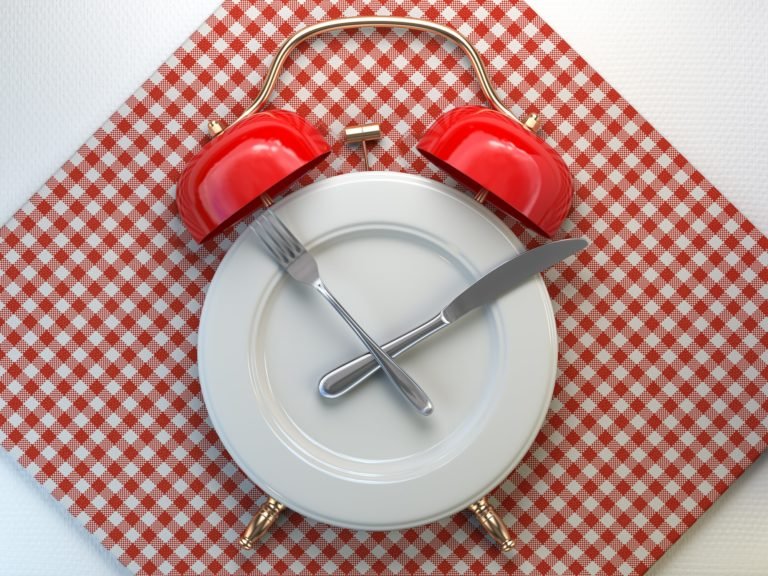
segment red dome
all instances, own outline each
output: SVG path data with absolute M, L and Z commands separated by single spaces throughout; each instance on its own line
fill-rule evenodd
M 488 200 L 538 232 L 550 237 L 559 229 L 570 208 L 573 194 L 571 175 L 559 155 L 543 141 L 511 118 L 495 110 L 476 106 L 455 108 L 439 118 L 427 131 L 417 145 L 418 150 L 439 167 L 464 184 L 477 191 L 484 189 L 490 192 Z
M 264 193 L 274 195 L 280 192 L 294 180 L 313 167 L 328 155 L 330 148 L 318 130 L 297 114 L 288 111 L 272 110 L 257 113 L 240 122 L 209 142 L 187 163 L 178 184 L 176 200 L 181 220 L 197 242 L 202 242 L 231 225 L 256 208 L 255 201 Z

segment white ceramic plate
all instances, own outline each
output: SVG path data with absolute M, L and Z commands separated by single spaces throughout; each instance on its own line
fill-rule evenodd
M 206 296 L 199 332 L 199 369 L 204 399 L 214 425 L 233 458 L 258 486 L 293 510 L 330 524 L 368 530 L 396 529 L 427 523 L 467 507 L 501 482 L 527 451 L 549 406 L 556 373 L 557 337 L 550 299 L 539 275 L 492 304 L 474 312 L 400 357 L 400 364 L 427 391 L 436 409 L 431 417 L 420 416 L 382 375 L 375 377 L 344 396 L 333 400 L 320 397 L 316 386 L 320 375 L 364 351 L 360 342 L 318 293 L 284 275 L 264 250 L 250 228 L 232 247 L 218 269 Z M 439 183 L 416 176 L 389 172 L 363 172 L 334 177 L 309 186 L 281 201 L 273 208 L 316 257 L 326 285 L 376 340 L 386 341 L 434 315 L 472 281 L 522 249 L 504 223 L 471 199 Z

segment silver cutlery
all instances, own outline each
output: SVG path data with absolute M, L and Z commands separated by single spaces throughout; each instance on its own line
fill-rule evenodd
M 417 343 L 445 328 L 475 308 L 492 302 L 530 277 L 586 247 L 588 243 L 585 239 L 578 238 L 552 242 L 520 254 L 503 263 L 473 283 L 436 315 L 419 326 L 383 345 L 382 349 L 394 358 Z M 335 398 L 344 394 L 374 374 L 379 368 L 369 354 L 364 354 L 342 365 L 323 376 L 320 381 L 319 388 L 321 395 L 330 398 Z
M 319 270 L 315 259 L 272 210 L 266 208 L 254 223 L 253 229 L 276 261 L 294 279 L 316 289 L 331 305 L 348 324 L 364 344 L 370 353 L 367 357 L 381 368 L 390 380 L 413 406 L 423 415 L 431 415 L 433 408 L 430 399 L 417 383 L 366 333 L 326 287 L 320 277 Z

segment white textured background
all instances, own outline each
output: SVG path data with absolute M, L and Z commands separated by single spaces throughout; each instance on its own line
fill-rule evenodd
M 768 6 L 757 0 L 735 3 L 724 0 L 633 1 L 587 0 L 528 0 L 532 7 L 764 232 L 768 233 L 768 18 Z M 0 5 L 0 114 L 5 136 L 0 142 L 0 222 L 4 222 L 103 122 L 218 5 L 218 0 L 133 0 L 126 4 L 113 0 L 38 0 L 26 3 L 1 0 Z M 0 575 L 109 576 L 126 572 L 115 560 L 5 454 L 0 451 Z M 768 575 L 768 458 L 762 457 L 652 569 L 653 576 Z

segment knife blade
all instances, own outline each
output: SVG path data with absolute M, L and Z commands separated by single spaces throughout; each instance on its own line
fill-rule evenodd
M 434 317 L 382 346 L 390 356 L 395 357 L 422 340 L 446 327 L 476 308 L 491 303 L 507 292 L 518 286 L 533 275 L 540 272 L 586 247 L 588 243 L 583 237 L 552 242 L 522 253 L 506 261 L 477 280 L 454 299 Z M 320 379 L 319 390 L 321 395 L 328 398 L 335 398 L 344 394 L 358 385 L 378 370 L 378 365 L 370 354 L 364 354 L 329 372 Z

